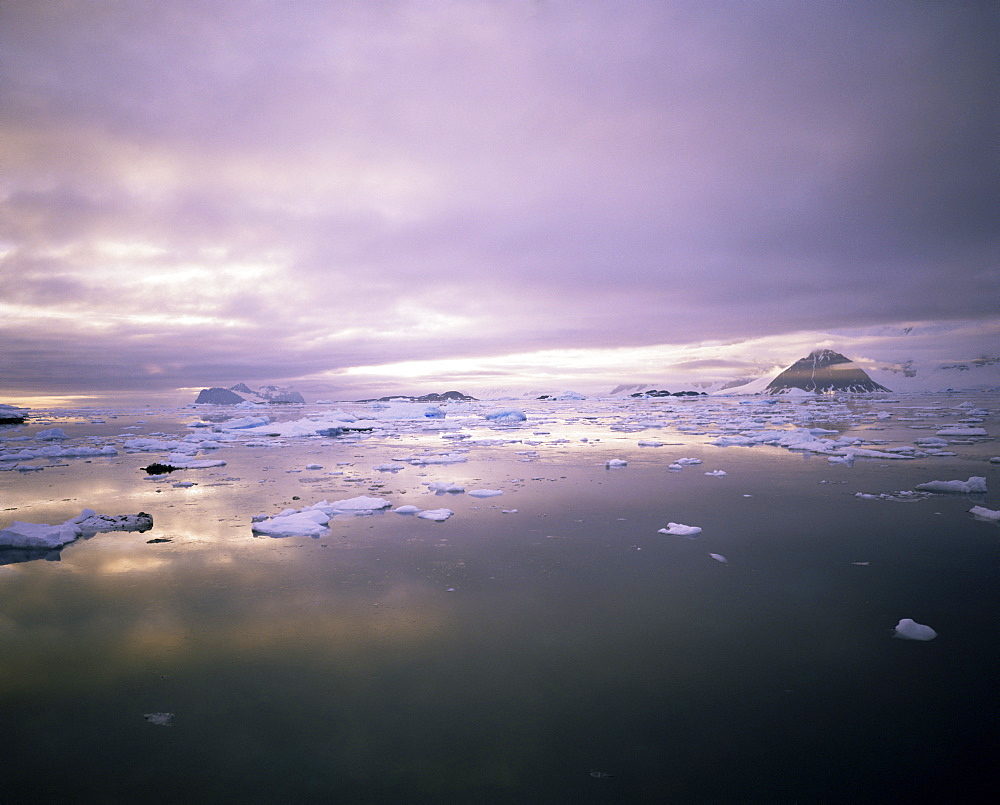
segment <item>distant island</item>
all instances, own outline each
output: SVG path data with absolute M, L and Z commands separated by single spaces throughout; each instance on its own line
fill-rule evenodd
M 377 398 L 358 400 L 355 402 L 362 403 L 403 401 L 414 402 L 429 402 L 462 401 L 476 401 L 476 398 L 458 391 L 447 391 L 442 394 L 436 393 L 432 393 L 420 396 L 396 395 Z
M 763 393 L 768 394 L 781 394 L 793 389 L 814 393 L 844 392 L 855 393 L 890 392 L 888 388 L 874 381 L 853 361 L 840 353 L 827 349 L 818 349 L 796 362 L 780 373 L 768 384 Z
M 201 390 L 195 402 L 197 404 L 226 405 L 236 405 L 246 402 L 265 404 L 304 404 L 305 401 L 301 394 L 288 388 L 271 385 L 262 386 L 255 391 L 251 389 L 244 383 L 239 383 L 230 388 L 214 387 Z

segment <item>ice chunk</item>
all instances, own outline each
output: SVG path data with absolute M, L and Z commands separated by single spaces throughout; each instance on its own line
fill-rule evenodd
M 146 721 L 155 725 L 167 727 L 172 727 L 175 715 L 172 713 L 148 713 L 143 715 Z
M 713 559 L 721 563 L 728 563 L 728 560 L 722 555 L 714 553 L 710 553 L 709 556 Z
M 979 518 L 995 522 L 1000 522 L 1000 511 L 990 509 L 980 506 L 976 506 L 969 510 L 973 515 Z
M 677 459 L 674 463 L 681 466 L 687 466 L 698 465 L 702 463 L 702 459 L 687 457 L 689 458 L 683 458 Z
M 453 516 L 454 512 L 446 508 L 440 508 L 440 509 L 420 511 L 416 516 L 420 518 L 436 521 L 444 521 Z
M 402 514 L 406 515 L 419 513 L 421 511 L 418 506 L 410 505 L 402 505 L 393 510 L 396 514 Z
M 673 522 L 668 522 L 667 528 L 658 529 L 658 533 L 681 536 L 693 538 L 702 532 L 702 527 L 691 526 Z
M 252 532 L 274 537 L 303 536 L 318 536 L 326 532 L 330 516 L 322 511 L 310 509 L 299 511 L 294 511 L 280 514 L 268 520 L 252 524 Z
M 354 498 L 340 500 L 327 504 L 326 502 L 315 504 L 316 507 L 336 513 L 364 513 L 381 510 L 391 507 L 391 503 L 384 499 L 365 496 L 359 496 Z
M 527 416 L 522 410 L 514 408 L 501 408 L 485 414 L 485 418 L 498 424 L 514 424 L 526 421 Z
M 74 521 L 70 520 L 65 523 L 57 525 L 37 524 L 19 521 L 15 521 L 7 528 L 0 530 L 0 547 L 27 548 L 33 549 L 44 548 L 58 548 L 75 540 L 81 535 L 82 531 Z
M 305 465 L 305 469 L 310 471 L 323 469 L 322 465 L 312 463 Z
M 917 623 L 911 619 L 905 618 L 900 620 L 895 629 L 895 636 L 905 639 L 920 641 L 930 641 L 937 637 L 937 633 L 931 627 Z
M 940 493 L 954 493 L 958 494 L 987 493 L 986 481 L 986 477 L 974 476 L 965 481 L 956 480 L 948 481 L 933 481 L 916 485 L 917 490 Z
M 42 430 L 35 434 L 35 439 L 39 441 L 46 441 L 63 440 L 68 438 L 67 435 L 62 428 L 50 428 L 52 429 Z
M 611 459 L 605 462 L 605 466 L 608 468 L 622 468 L 628 465 L 628 461 L 621 459 Z
M 467 492 L 470 496 L 478 498 L 485 498 L 499 496 L 504 494 L 502 490 L 488 489 L 477 489 Z
M 464 486 L 447 482 L 431 482 L 427 484 L 429 490 L 438 494 L 444 494 L 448 493 L 453 494 L 458 494 L 466 492 Z
M 703 473 L 707 476 L 720 477 L 725 477 L 727 474 L 727 472 L 722 470 L 716 470 Z
M 384 464 L 376 465 L 373 469 L 380 472 L 390 472 L 395 473 L 405 468 L 405 465 L 393 463 L 386 463 Z
M 986 430 L 982 428 L 973 427 L 961 425 L 956 425 L 952 426 L 948 426 L 936 432 L 937 436 L 968 437 L 988 436 Z

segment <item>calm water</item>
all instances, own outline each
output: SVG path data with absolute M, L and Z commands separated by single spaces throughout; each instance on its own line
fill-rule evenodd
M 67 546 L 57 557 L 0 566 L 0 723 L 3 802 L 805 802 L 974 801 L 993 776 L 998 747 L 998 526 L 967 514 L 973 504 L 1000 509 L 997 441 L 951 445 L 956 456 L 897 461 L 858 459 L 852 468 L 770 446 L 719 448 L 706 443 L 752 408 L 732 402 L 651 402 L 632 404 L 530 404 L 526 427 L 492 431 L 471 407 L 448 416 L 466 435 L 519 442 L 469 448 L 467 463 L 379 472 L 373 466 L 429 448 L 445 451 L 457 445 L 414 424 L 362 439 L 282 439 L 275 448 L 235 445 L 214 453 L 228 465 L 151 482 L 139 470 L 164 452 L 45 462 L 43 472 L 3 471 L 0 528 L 15 520 L 58 523 L 89 507 L 108 514 L 151 512 L 156 525 L 150 533 L 103 533 Z M 990 436 L 997 436 L 1000 399 L 951 395 L 872 402 L 788 405 L 789 418 L 899 446 L 963 417 L 959 402 L 973 401 Z M 335 519 L 324 537 L 274 539 L 251 534 L 250 515 L 364 494 L 456 513 L 443 524 L 389 513 Z M 58 425 L 75 445 L 92 436 L 120 447 L 125 438 L 156 432 L 183 436 L 197 412 L 57 414 L 3 434 L 9 439 Z M 974 475 L 988 476 L 988 495 L 940 495 L 909 503 L 857 499 L 855 492 L 879 493 Z M 892 627 L 904 616 L 932 626 L 940 636 L 928 644 L 892 638 Z M 430 494 L 423 483 L 440 480 L 506 492 L 495 498 Z M 657 534 L 670 520 L 704 528 L 697 540 Z M 173 713 L 173 727 L 148 723 L 146 713 Z M 668 465 L 682 455 L 705 463 L 670 472 Z M 609 457 L 629 460 L 624 469 L 606 469 Z

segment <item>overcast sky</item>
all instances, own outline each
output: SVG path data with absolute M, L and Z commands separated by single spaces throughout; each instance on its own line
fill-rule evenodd
M 998 11 L 989 2 L 629 2 L 625 0 L 446 2 L 4 0 L 0 7 L 2 336 L 0 394 L 6 397 L 151 391 L 274 382 L 337 398 L 486 386 L 590 390 L 636 380 L 737 376 L 766 364 L 787 365 L 820 344 L 868 361 L 963 360 L 998 352 Z

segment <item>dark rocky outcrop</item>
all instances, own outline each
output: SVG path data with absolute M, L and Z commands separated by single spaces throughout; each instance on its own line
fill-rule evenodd
M 244 398 L 238 394 L 231 390 L 219 387 L 208 388 L 201 390 L 196 400 L 196 404 L 233 405 L 244 402 Z
M 475 401 L 476 398 L 458 391 L 452 391 L 442 393 L 432 393 L 420 396 L 398 395 L 360 400 L 355 401 L 360 403 L 405 401 L 414 402 L 434 402 L 457 401 Z
M 797 361 L 774 378 L 765 389 L 766 394 L 779 394 L 792 389 L 800 389 L 807 392 L 820 393 L 842 392 L 855 393 L 889 392 L 889 389 L 874 381 L 852 360 L 832 350 L 824 349 L 814 351 L 804 358 Z

